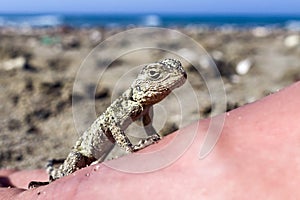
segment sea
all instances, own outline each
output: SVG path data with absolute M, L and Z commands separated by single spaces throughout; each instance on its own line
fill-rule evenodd
M 73 14 L 68 13 L 62 14 L 51 14 L 47 13 L 31 14 L 26 13 L 26 14 L 0 14 L 0 27 L 45 27 L 68 26 L 80 28 L 101 27 L 111 28 L 116 27 L 141 26 L 168 27 L 182 27 L 193 26 L 212 27 L 210 28 L 218 27 L 247 28 L 257 27 L 282 28 L 296 30 L 300 31 L 300 15 L 293 15 L 289 14 L 283 15 L 269 15 L 223 14 Z

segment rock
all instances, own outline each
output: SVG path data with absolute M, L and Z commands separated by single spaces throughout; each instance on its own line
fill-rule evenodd
M 178 126 L 174 123 L 169 122 L 165 124 L 163 128 L 159 131 L 159 134 L 163 135 L 164 136 L 165 136 L 177 130 L 178 130 Z
M 203 118 L 209 117 L 212 111 L 212 105 L 211 104 L 204 106 L 200 111 L 200 115 L 204 117 Z
M 95 95 L 95 99 L 102 99 L 108 97 L 110 92 L 109 88 L 105 87 L 97 87 Z
M 25 68 L 26 63 L 26 59 L 24 57 L 20 56 L 20 57 L 15 58 L 4 61 L 1 63 L 0 64 L 0 68 L 1 68 L 7 71 L 15 69 L 20 69 Z
M 73 93 L 72 96 L 72 104 L 75 104 L 83 101 L 85 98 L 83 94 L 79 94 Z
M 231 62 L 226 60 L 222 54 L 222 56 L 215 53 L 213 54 L 216 54 L 211 56 L 213 56 L 213 60 L 216 65 L 221 76 L 228 78 L 228 79 L 235 74 L 234 66 Z
M 90 33 L 89 38 L 92 42 L 93 43 L 97 43 L 101 41 L 102 40 L 102 36 L 101 32 L 97 30 L 94 30 Z
M 300 39 L 299 35 L 291 35 L 287 36 L 284 40 L 284 45 L 289 48 L 292 48 L 298 46 L 300 43 Z
M 46 36 L 48 35 L 44 36 L 43 36 L 40 41 L 41 43 L 42 44 L 47 46 L 51 45 L 49 46 L 54 45 L 60 43 L 60 39 L 56 37 Z
M 35 126 L 34 125 L 30 126 L 26 131 L 26 134 L 35 134 L 39 133 L 39 129 Z
M 47 66 L 52 70 L 55 71 L 59 71 L 63 72 L 63 71 L 67 70 L 68 67 L 70 63 L 70 61 L 66 59 L 57 57 L 53 57 L 51 58 L 46 61 L 47 62 Z
M 25 117 L 25 122 L 30 125 L 35 122 L 38 121 L 44 121 L 48 119 L 51 115 L 52 113 L 49 109 L 43 108 L 40 109 L 32 111 L 34 112 L 28 113 Z
M 25 82 L 24 86 L 24 90 L 30 92 L 34 90 L 33 80 L 31 79 L 26 79 Z
M 223 60 L 224 56 L 223 52 L 215 50 L 214 51 L 213 50 L 211 54 L 214 60 Z
M 64 48 L 67 49 L 74 49 L 79 48 L 81 44 L 80 43 L 80 39 L 74 36 L 67 36 L 67 37 L 63 39 L 62 43 Z
M 227 112 L 228 112 L 239 107 L 240 106 L 238 102 L 227 102 L 226 111 Z
M 251 67 L 252 67 L 253 63 L 248 57 L 247 59 L 240 61 L 236 66 L 236 73 L 240 75 L 243 75 L 247 74 Z
M 256 37 L 265 37 L 269 35 L 270 35 L 270 30 L 264 27 L 257 27 L 252 30 L 252 34 Z
M 206 56 L 201 56 L 199 59 L 199 63 L 202 68 L 205 69 L 212 68 L 210 67 L 214 64 L 210 61 L 212 60 L 210 59 Z
M 64 111 L 65 109 L 66 108 L 72 105 L 72 103 L 71 99 L 67 99 L 69 100 L 63 100 L 58 102 L 55 107 L 56 109 L 55 108 L 56 113 L 60 113 Z
M 40 86 L 42 93 L 50 96 L 56 97 L 61 95 L 61 89 L 63 88 L 63 84 L 62 81 L 57 81 L 53 82 L 42 82 L 40 85 Z
M 241 77 L 239 75 L 233 74 L 230 78 L 231 83 L 232 83 L 236 84 L 241 82 Z
M 11 131 L 15 130 L 19 130 L 21 126 L 21 122 L 19 120 L 15 119 L 10 119 L 8 122 L 8 129 Z
M 15 96 L 14 94 L 11 98 L 12 104 L 15 106 L 19 103 L 20 97 L 17 93 Z

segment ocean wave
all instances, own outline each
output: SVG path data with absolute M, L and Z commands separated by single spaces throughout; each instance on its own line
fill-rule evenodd
M 63 24 L 63 19 L 61 16 L 57 15 L 6 15 L 0 17 L 0 26 L 5 26 L 22 27 L 26 26 L 35 27 L 46 27 L 50 26 L 50 27 L 54 26 L 58 26 Z
M 157 15 L 148 15 L 144 17 L 143 21 L 143 25 L 146 26 L 160 26 L 161 24 L 161 20 L 159 16 Z
M 289 30 L 298 31 L 300 31 L 300 21 L 296 20 L 291 20 L 287 22 L 286 23 L 285 28 Z
M 1 16 L 0 18 L 0 26 L 4 26 L 5 25 L 5 21 Z
M 65 14 L 0 14 L 0 26 L 29 27 L 51 27 L 65 25 L 75 27 L 117 27 L 140 26 L 161 26 L 165 27 L 184 26 L 211 27 L 209 28 L 229 27 L 229 29 L 242 28 L 264 27 L 271 28 L 284 28 L 294 30 L 300 30 L 300 16 L 266 16 L 224 15 L 195 15 L 149 14 Z

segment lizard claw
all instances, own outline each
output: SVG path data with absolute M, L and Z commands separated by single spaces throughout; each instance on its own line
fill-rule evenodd
M 133 146 L 133 151 L 137 151 L 146 147 L 154 143 L 155 143 L 161 139 L 161 136 L 157 134 L 153 135 L 152 135 L 146 138 L 147 139 L 140 140 L 138 144 Z

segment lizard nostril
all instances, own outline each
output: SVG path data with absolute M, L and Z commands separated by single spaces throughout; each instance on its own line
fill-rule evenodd
M 183 74 L 186 79 L 187 77 L 187 73 L 185 71 Z

